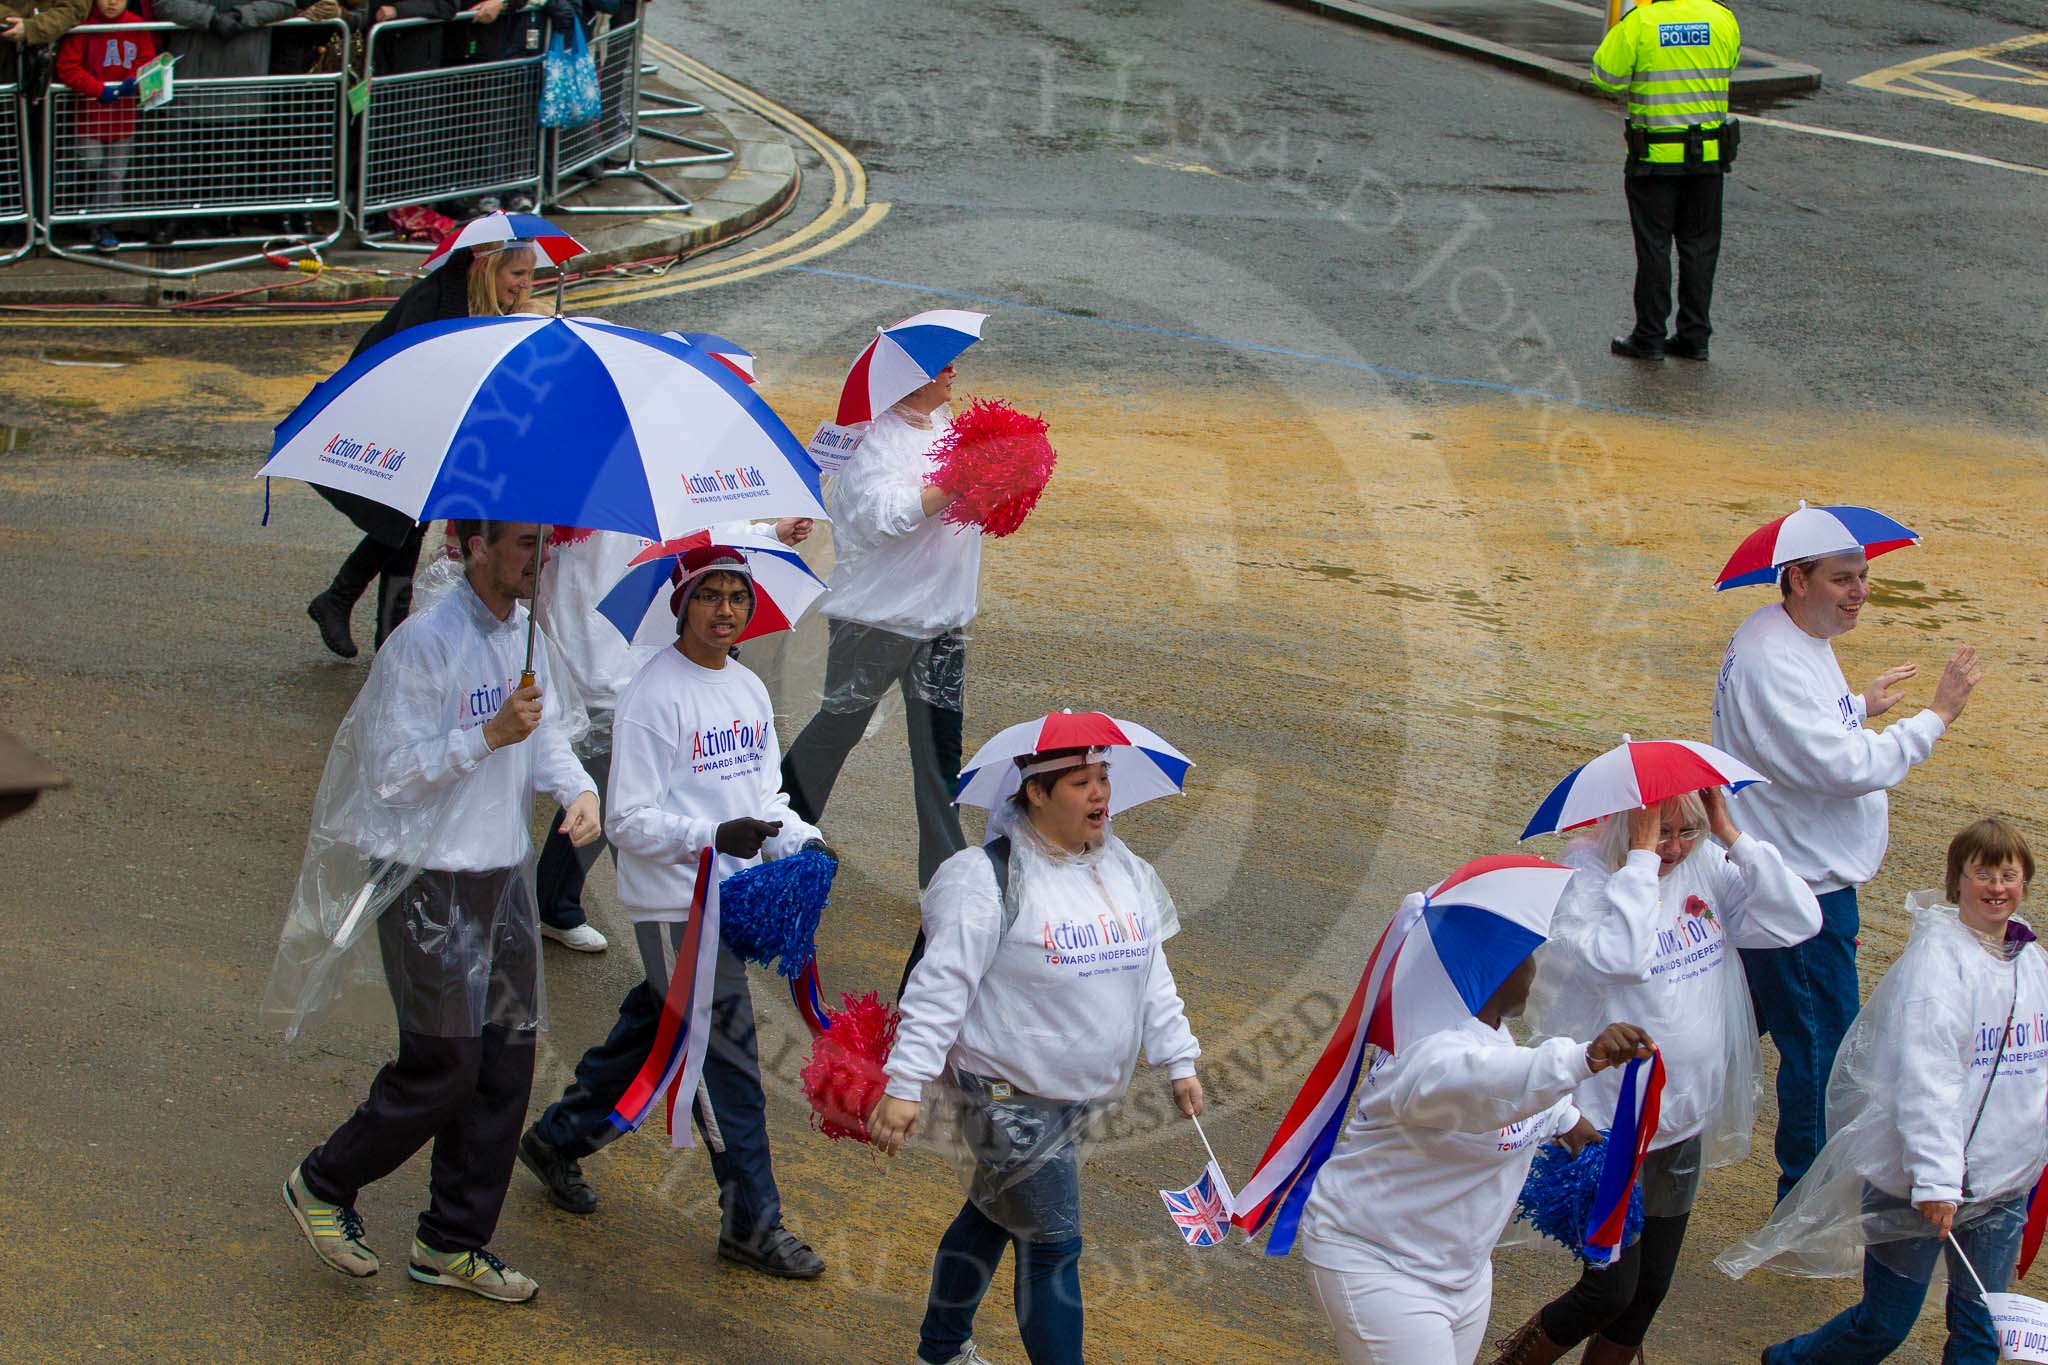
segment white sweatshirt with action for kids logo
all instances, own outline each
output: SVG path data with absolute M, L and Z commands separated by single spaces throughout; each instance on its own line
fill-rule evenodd
M 1888 845 L 1888 791 L 1928 756 L 1946 725 L 1928 709 L 1874 731 L 1868 728 L 1865 700 L 1849 688 L 1830 642 L 1808 635 L 1776 601 L 1753 612 L 1734 633 L 1724 657 L 1713 704 L 1711 741 L 1770 779 L 1733 794 L 1730 810 L 1740 827 L 1777 847 L 1791 867 L 1819 894 L 1864 884 L 1876 874 Z
M 606 832 L 617 851 L 619 901 L 631 921 L 687 921 L 701 851 L 713 845 L 719 824 L 741 816 L 781 822 L 781 830 L 762 847 L 767 859 L 789 856 L 821 833 L 795 816 L 780 788 L 780 757 L 767 690 L 750 670 L 731 658 L 719 669 L 704 668 L 670 647 L 651 659 L 621 695 L 613 727 L 613 753 L 605 820 Z M 713 868 L 721 879 L 755 862 L 717 854 Z

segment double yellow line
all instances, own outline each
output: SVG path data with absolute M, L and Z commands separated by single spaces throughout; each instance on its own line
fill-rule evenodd
M 889 211 L 889 204 L 868 202 L 865 169 L 849 150 L 804 118 L 652 36 L 643 38 L 643 51 L 674 74 L 716 92 L 817 152 L 831 174 L 828 203 L 817 216 L 787 236 L 717 261 L 673 269 L 660 275 L 572 286 L 567 299 L 576 312 L 589 313 L 601 307 L 695 291 L 757 277 L 837 250 L 870 231 Z M 371 315 L 364 310 L 340 308 L 278 314 L 195 315 L 167 310 L 158 315 L 64 316 L 30 315 L 0 316 L 0 328 L 106 328 L 289 327 L 366 324 Z

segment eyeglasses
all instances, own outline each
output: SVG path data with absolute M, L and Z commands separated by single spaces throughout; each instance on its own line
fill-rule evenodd
M 1675 840 L 1687 844 L 1695 843 L 1708 832 L 1702 827 L 1688 826 L 1680 829 L 1673 833 L 1665 833 L 1660 831 L 1659 844 Z
M 745 609 L 751 604 L 752 598 L 751 594 L 744 590 L 725 592 L 715 589 L 701 589 L 692 594 L 692 602 L 715 608 L 721 605 L 728 605 L 737 610 Z
M 2005 886 L 2017 887 L 2025 884 L 2026 879 L 2021 869 L 1986 869 L 1980 868 L 1967 873 L 1968 879 L 1975 884 L 1988 887 Z

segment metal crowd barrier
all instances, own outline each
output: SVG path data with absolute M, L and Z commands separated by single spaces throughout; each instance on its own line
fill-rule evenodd
M 145 112 L 131 99 L 103 106 L 53 82 L 45 98 L 40 222 L 50 254 L 157 277 L 190 277 L 265 260 L 263 250 L 187 266 L 146 265 L 121 259 L 122 253 L 152 249 L 147 241 L 124 243 L 112 254 L 61 243 L 60 230 L 173 219 L 333 214 L 334 229 L 310 244 L 299 240 L 271 254 L 288 257 L 336 242 L 342 231 L 348 135 L 344 72 L 289 76 L 177 79 L 171 104 Z M 213 236 L 179 238 L 179 246 L 259 246 L 279 234 L 245 229 L 229 221 Z M 180 32 L 179 25 L 153 23 L 144 25 L 84 25 L 71 33 Z M 275 28 L 322 28 L 349 40 L 344 20 L 289 20 Z M 133 114 L 132 133 L 120 135 L 128 125 L 120 114 Z
M 636 158 L 635 147 L 640 133 L 641 23 L 639 19 L 616 26 L 589 44 L 596 66 L 601 99 L 600 118 L 580 127 L 553 130 L 543 203 L 559 213 L 619 213 L 620 206 L 567 205 L 560 201 L 605 179 L 634 179 L 658 193 L 668 202 L 652 206 L 634 205 L 631 213 L 689 213 L 693 206 L 686 197 L 647 172 Z M 607 158 L 619 161 L 615 166 L 602 165 Z
M 640 137 L 661 141 L 691 149 L 690 154 L 638 161 L 638 165 L 645 167 L 661 167 L 728 162 L 736 156 L 735 150 L 685 135 L 646 126 L 651 119 L 701 116 L 708 112 L 704 105 L 694 100 L 650 91 L 640 90 L 637 114 Z M 643 60 L 639 68 L 641 77 L 657 74 L 660 68 L 654 63 Z
M 0 249 L 0 264 L 9 263 L 27 254 L 35 242 L 32 185 L 25 105 L 18 97 L 18 85 L 0 84 L 0 227 L 19 227 L 23 239 L 16 247 Z
M 374 25 L 367 34 L 364 78 L 369 90 L 359 135 L 360 169 L 354 198 L 354 218 L 363 246 L 388 250 L 429 250 L 431 244 L 405 241 L 371 231 L 372 216 L 402 206 L 524 190 L 540 197 L 545 139 L 536 119 L 543 77 L 540 55 L 413 72 L 380 74 L 377 69 L 379 39 L 390 33 L 441 23 L 434 19 L 405 19 Z

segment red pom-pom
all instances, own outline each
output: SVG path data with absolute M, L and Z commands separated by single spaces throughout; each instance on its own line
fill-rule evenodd
M 554 526 L 551 531 L 548 542 L 551 547 L 559 547 L 577 544 L 589 538 L 594 532 L 592 528 L 584 528 L 564 526 Z
M 884 1093 L 886 1078 L 883 1068 L 895 1040 L 900 1014 L 871 991 L 859 996 L 843 994 L 843 1011 L 827 1013 L 826 1030 L 815 1039 L 811 1054 L 800 1074 L 802 1088 L 813 1109 L 812 1125 L 830 1139 L 871 1140 L 865 1121 Z
M 1058 457 L 1046 438 L 1047 424 L 1038 417 L 1028 416 L 999 401 L 976 399 L 930 452 L 936 468 L 929 482 L 956 498 L 944 511 L 945 520 L 957 525 L 978 524 L 986 536 L 1001 537 L 1014 533 L 1037 502 L 1051 476 Z

